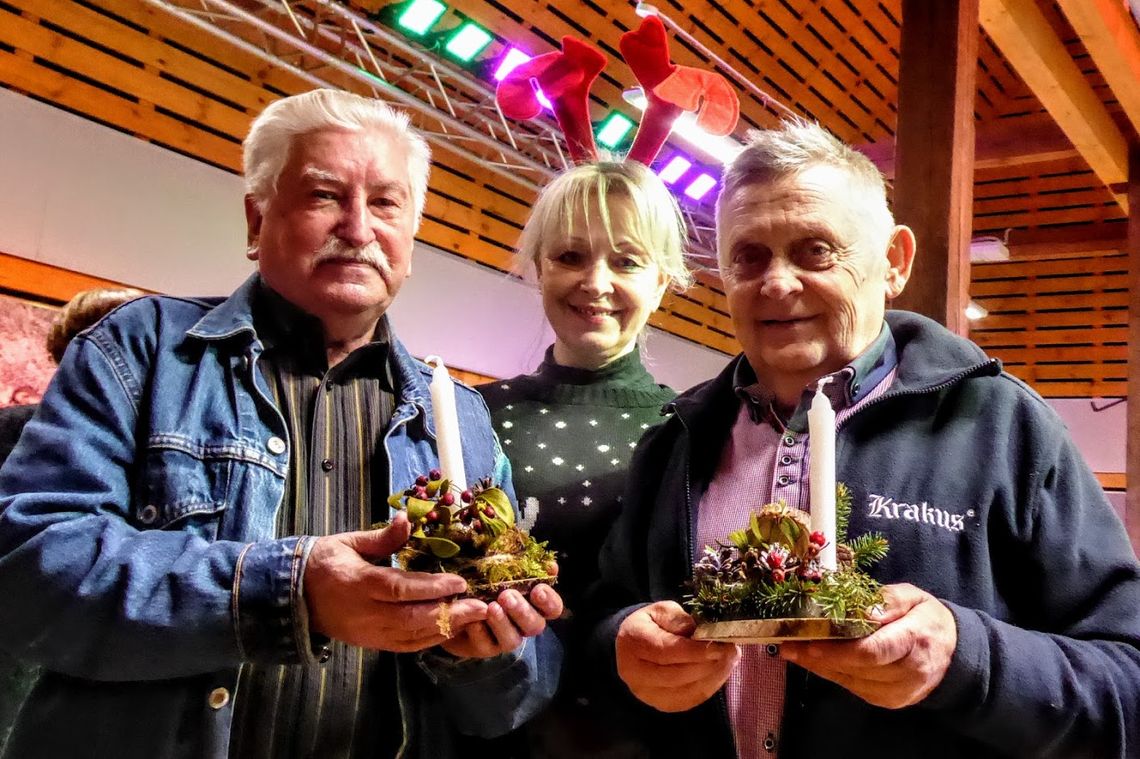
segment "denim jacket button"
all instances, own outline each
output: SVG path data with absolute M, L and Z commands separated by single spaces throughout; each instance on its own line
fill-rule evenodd
M 208 697 L 208 703 L 211 708 L 215 710 L 219 710 L 225 707 L 230 702 L 230 693 L 225 687 L 218 687 L 211 691 Z
M 138 517 L 143 524 L 152 524 L 157 519 L 158 513 L 157 507 L 153 505 L 145 505 L 140 511 Z
M 271 436 L 267 442 L 267 448 L 269 452 L 275 455 L 279 455 L 285 452 L 286 448 L 285 442 L 280 438 L 276 436 Z

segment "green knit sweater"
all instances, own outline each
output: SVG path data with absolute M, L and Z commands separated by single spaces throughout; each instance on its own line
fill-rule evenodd
M 492 412 L 495 430 L 512 465 L 513 480 L 522 514 L 522 527 L 539 540 L 547 540 L 559 556 L 559 590 L 571 612 L 575 611 L 587 587 L 596 577 L 599 550 L 618 511 L 631 453 L 646 429 L 662 421 L 661 408 L 677 395 L 670 388 L 657 384 L 642 364 L 637 350 L 596 371 L 561 366 L 555 363 L 550 347 L 537 372 L 479 386 Z

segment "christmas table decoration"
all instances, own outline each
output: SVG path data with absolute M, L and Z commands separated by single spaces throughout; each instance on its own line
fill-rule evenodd
M 408 542 L 395 558 L 401 567 L 411 571 L 456 573 L 468 582 L 467 596 L 493 601 L 504 588 L 513 587 L 524 593 L 540 582 L 554 584 L 555 554 L 516 526 L 514 510 L 506 493 L 486 478 L 467 487 L 453 383 L 441 357 L 430 356 L 424 361 L 433 367 L 430 389 L 437 451 L 441 467 L 418 476 L 411 488 L 389 496 L 390 509 L 406 511 L 413 530 Z M 447 624 L 441 620 L 441 633 Z
M 405 511 L 414 528 L 409 541 L 396 557 L 399 566 L 411 571 L 456 573 L 468 581 L 468 596 L 492 600 L 504 589 L 512 587 L 524 593 L 541 582 L 553 585 L 556 579 L 551 573 L 556 557 L 545 542 L 537 542 L 516 526 L 513 508 L 505 492 L 492 484 L 489 478 L 476 482 L 468 489 L 461 490 L 436 469 L 419 477 L 412 487 L 389 498 L 389 505 L 394 509 Z
M 879 627 L 870 617 L 872 609 L 883 602 L 880 584 L 863 571 L 887 554 L 887 541 L 877 533 L 865 534 L 847 542 L 846 533 L 851 504 L 850 493 L 841 482 L 835 488 L 836 567 L 832 569 L 822 564 L 831 540 L 821 531 L 812 531 L 809 514 L 779 502 L 765 505 L 752 513 L 748 526 L 729 535 L 725 543 L 705 548 L 703 556 L 695 563 L 685 606 L 698 623 L 694 639 L 765 643 L 795 640 L 862 637 Z

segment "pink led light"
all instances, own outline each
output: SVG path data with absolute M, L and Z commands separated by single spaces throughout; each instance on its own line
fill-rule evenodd
M 502 57 L 498 66 L 493 75 L 495 81 L 500 81 L 515 68 L 525 62 L 530 60 L 532 57 L 512 46 Z
M 531 56 L 512 46 L 502 57 L 499 64 L 494 73 L 493 77 L 496 81 L 500 81 L 504 78 L 514 69 L 521 64 L 531 60 Z M 552 110 L 552 105 L 548 99 L 540 89 L 535 89 L 536 97 L 540 104 L 549 110 Z

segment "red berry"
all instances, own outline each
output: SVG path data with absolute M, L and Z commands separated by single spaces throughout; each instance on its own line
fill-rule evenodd
M 425 516 L 428 522 L 435 522 L 439 520 L 439 513 L 435 510 L 430 510 Z
M 810 534 L 809 538 L 810 542 L 818 546 L 823 546 L 826 542 L 826 538 L 824 534 L 820 531 L 815 531 Z
M 470 490 L 464 490 L 461 494 L 461 498 L 462 502 L 467 503 L 472 503 L 474 496 Z
M 482 532 L 484 528 L 483 522 L 477 518 L 473 523 L 472 528 L 477 532 Z
M 486 517 L 491 518 L 495 518 L 496 514 L 493 508 L 488 506 L 483 509 L 483 513 Z
M 771 567 L 775 569 L 783 566 L 784 560 L 783 556 L 777 553 L 773 553 L 768 555 L 768 562 Z
M 426 500 L 428 496 L 425 488 L 421 487 L 416 487 L 414 493 L 414 497 L 422 500 Z
M 774 569 L 772 573 L 772 577 L 773 581 L 778 583 L 785 581 L 785 574 L 784 570 L 780 569 Z
M 443 494 L 440 498 L 440 503 L 445 506 L 452 506 L 455 502 L 455 498 L 453 494 L 449 492 Z
M 421 475 L 416 478 L 415 484 L 421 487 L 425 487 L 428 485 L 429 481 L 428 477 L 424 475 Z
M 438 480 L 442 479 L 442 474 L 441 470 L 437 468 L 434 468 L 430 470 L 428 477 L 432 480 Z

